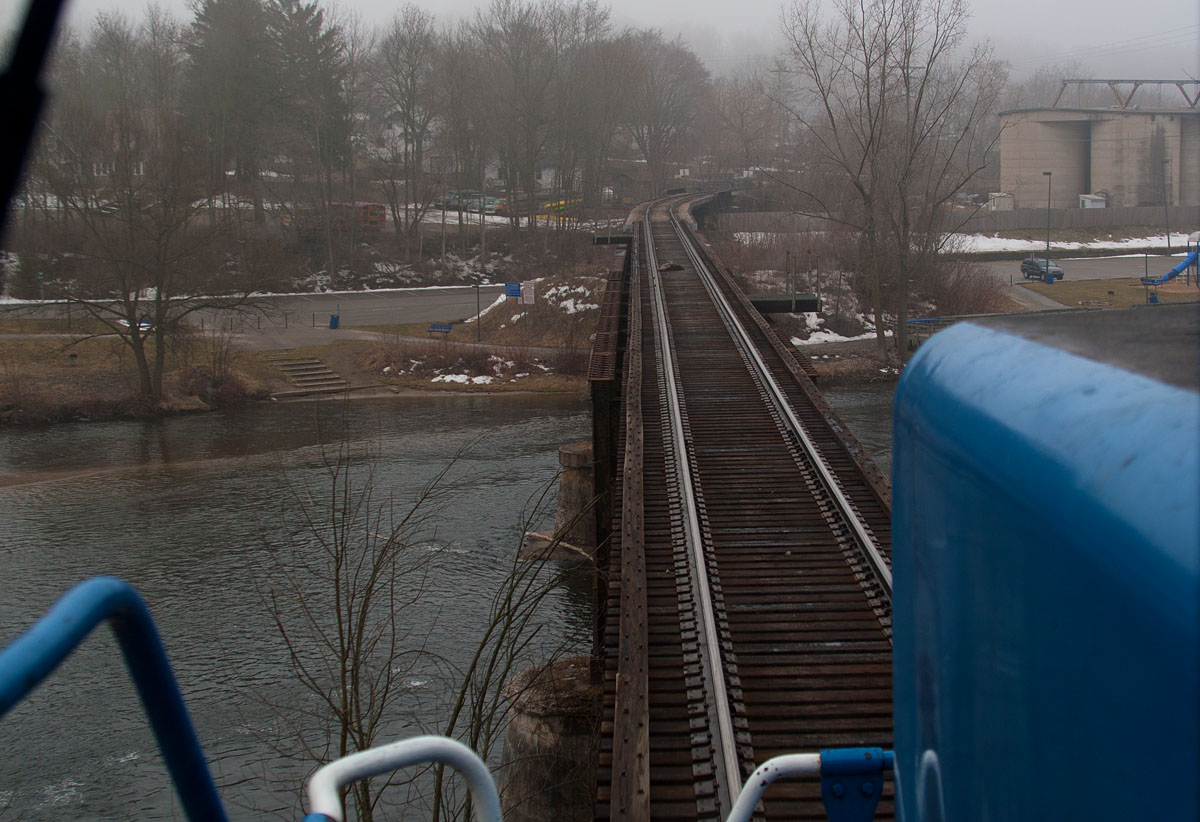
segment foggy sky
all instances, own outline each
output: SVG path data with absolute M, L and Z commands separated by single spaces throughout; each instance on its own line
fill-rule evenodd
M 1010 61 L 1016 78 L 1030 74 L 1042 64 L 1077 61 L 1091 69 L 1089 76 L 1181 79 L 1200 78 L 1200 3 L 1195 0 L 1144 0 L 1132 4 L 1115 0 L 973 0 L 972 32 L 976 39 L 990 38 L 999 56 Z M 609 0 L 615 24 L 660 27 L 669 34 L 682 34 L 705 59 L 712 71 L 722 74 L 747 55 L 772 56 L 780 47 L 780 0 Z M 73 25 L 85 25 L 100 11 L 118 9 L 135 18 L 146 8 L 146 0 L 68 0 L 69 18 Z M 334 4 L 358 12 L 368 23 L 383 23 L 403 4 L 394 0 L 335 0 Z M 442 20 L 467 16 L 487 0 L 415 0 Z M 27 0 L 0 0 L 0 30 L 8 31 L 23 14 Z M 186 0 L 159 0 L 161 5 L 183 19 L 190 17 Z

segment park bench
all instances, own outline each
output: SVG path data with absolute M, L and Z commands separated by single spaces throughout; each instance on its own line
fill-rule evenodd
M 439 333 L 448 334 L 452 329 L 452 324 L 446 323 L 431 323 L 429 328 L 425 329 L 429 333 Z

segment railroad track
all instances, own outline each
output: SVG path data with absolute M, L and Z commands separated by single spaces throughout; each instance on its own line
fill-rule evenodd
M 814 403 L 801 371 L 722 271 L 671 214 L 672 202 L 651 207 L 635 239 L 625 360 L 624 428 L 618 443 L 618 483 L 603 634 L 606 680 L 596 818 L 619 820 L 724 819 L 743 782 L 756 765 L 778 754 L 861 745 L 891 747 L 890 511 L 873 484 L 848 452 L 819 402 Z M 818 782 L 777 782 L 767 793 L 762 809 L 766 819 L 825 819 Z M 879 807 L 879 818 L 892 814 L 890 784 Z

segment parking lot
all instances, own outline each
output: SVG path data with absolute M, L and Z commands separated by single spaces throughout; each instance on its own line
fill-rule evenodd
M 1064 279 L 1108 279 L 1162 275 L 1179 263 L 1182 258 L 1182 249 L 1180 256 L 1169 258 L 1164 255 L 1078 258 L 1062 257 L 1051 255 L 1051 260 L 1064 270 Z M 1020 270 L 1021 259 L 986 263 L 993 276 L 1006 283 L 1018 284 L 1026 281 Z M 1030 256 L 1043 257 L 1038 253 Z

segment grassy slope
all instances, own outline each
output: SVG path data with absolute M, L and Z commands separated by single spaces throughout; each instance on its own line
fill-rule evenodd
M 1146 303 L 1146 288 L 1135 278 L 1100 280 L 1073 280 L 1065 279 L 1052 285 L 1041 283 L 1021 284 L 1026 288 L 1047 296 L 1069 307 L 1086 307 L 1123 308 Z M 1160 288 L 1157 291 L 1160 302 L 1194 302 L 1200 300 L 1200 289 L 1193 287 L 1189 289 L 1185 286 L 1177 290 Z

